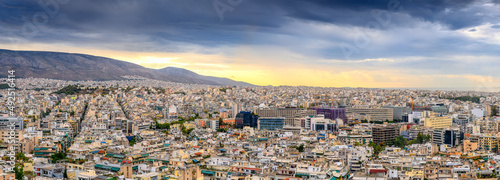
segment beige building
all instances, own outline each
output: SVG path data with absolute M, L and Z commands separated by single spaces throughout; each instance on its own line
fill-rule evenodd
M 424 122 L 424 126 L 426 127 L 439 128 L 447 128 L 452 126 L 452 118 L 444 116 L 433 116 L 425 118 Z
M 199 167 L 197 166 L 192 166 L 184 168 L 184 167 L 178 169 L 174 171 L 174 173 L 178 178 L 178 180 L 202 180 L 203 178 L 203 176 Z
M 133 175 L 133 179 L 136 180 L 156 180 L 161 179 L 160 174 L 157 172 L 148 172 L 150 173 L 145 173 L 141 174 Z
M 23 134 L 21 130 L 16 130 L 12 131 L 13 133 L 11 134 L 11 130 L 0 130 L 0 140 L 3 142 L 1 143 L 7 147 L 11 145 L 14 145 L 16 153 L 21 151 L 21 143 L 20 143 L 23 138 Z M 12 139 L 10 139 L 10 138 L 12 134 L 14 138 Z
M 495 152 L 497 152 L 499 147 L 500 142 L 500 138 L 496 136 L 489 134 L 484 134 L 486 135 L 481 135 L 478 140 L 478 147 L 483 150 Z
M 393 121 L 393 109 L 391 108 L 346 108 L 346 114 L 349 115 L 354 115 L 354 116 L 358 115 L 364 116 L 367 120 L 372 121 Z
M 0 180 L 8 180 L 15 179 L 15 174 L 13 173 L 2 173 L 0 170 Z
M 463 149 L 464 153 L 466 153 L 476 150 L 478 147 L 478 143 L 476 142 L 472 142 L 469 140 L 464 140 L 463 143 Z

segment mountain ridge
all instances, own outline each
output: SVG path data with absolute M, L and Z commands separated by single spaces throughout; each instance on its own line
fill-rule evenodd
M 172 82 L 196 84 L 223 85 L 255 86 L 248 83 L 232 80 L 227 78 L 223 78 L 207 76 L 203 76 L 186 69 L 177 68 L 194 74 L 176 73 L 173 71 L 168 71 L 176 67 L 167 67 L 159 70 L 144 67 L 137 64 L 105 57 L 76 53 L 66 53 L 46 51 L 17 51 L 4 49 L 0 49 L 0 66 L 9 69 L 15 69 L 17 77 L 30 77 L 45 78 L 67 80 L 125 80 L 124 76 L 139 76 L 147 78 Z M 0 71 L 0 77 L 9 75 L 7 71 Z

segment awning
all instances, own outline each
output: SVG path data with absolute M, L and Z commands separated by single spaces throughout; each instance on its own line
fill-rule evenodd
M 211 175 L 215 175 L 215 172 L 213 171 L 202 170 L 201 173 L 204 174 Z
M 296 173 L 295 176 L 309 176 L 309 174 L 307 173 Z
M 116 167 L 113 167 L 112 166 L 111 171 L 120 171 L 120 168 Z

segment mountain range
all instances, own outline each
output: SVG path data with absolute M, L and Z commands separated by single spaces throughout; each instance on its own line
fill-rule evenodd
M 123 76 L 140 76 L 146 78 L 173 82 L 195 84 L 222 85 L 241 86 L 254 86 L 245 82 L 235 81 L 228 78 L 224 78 L 200 75 L 187 69 L 172 67 L 168 67 L 161 69 L 153 69 L 144 67 L 136 64 L 109 58 L 83 54 L 37 51 L 20 51 L 4 50 L 0 49 L 0 67 L 2 67 L 2 71 L 0 71 L 0 77 L 6 77 L 8 74 L 7 69 L 14 69 L 16 77 L 27 78 L 25 77 L 45 78 L 65 80 L 120 80 L 127 79 Z

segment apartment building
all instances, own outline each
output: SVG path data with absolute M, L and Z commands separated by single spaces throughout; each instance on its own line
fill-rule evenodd
M 452 118 L 445 116 L 433 116 L 425 118 L 424 122 L 424 126 L 426 127 L 439 128 L 446 128 L 451 127 L 453 122 Z

